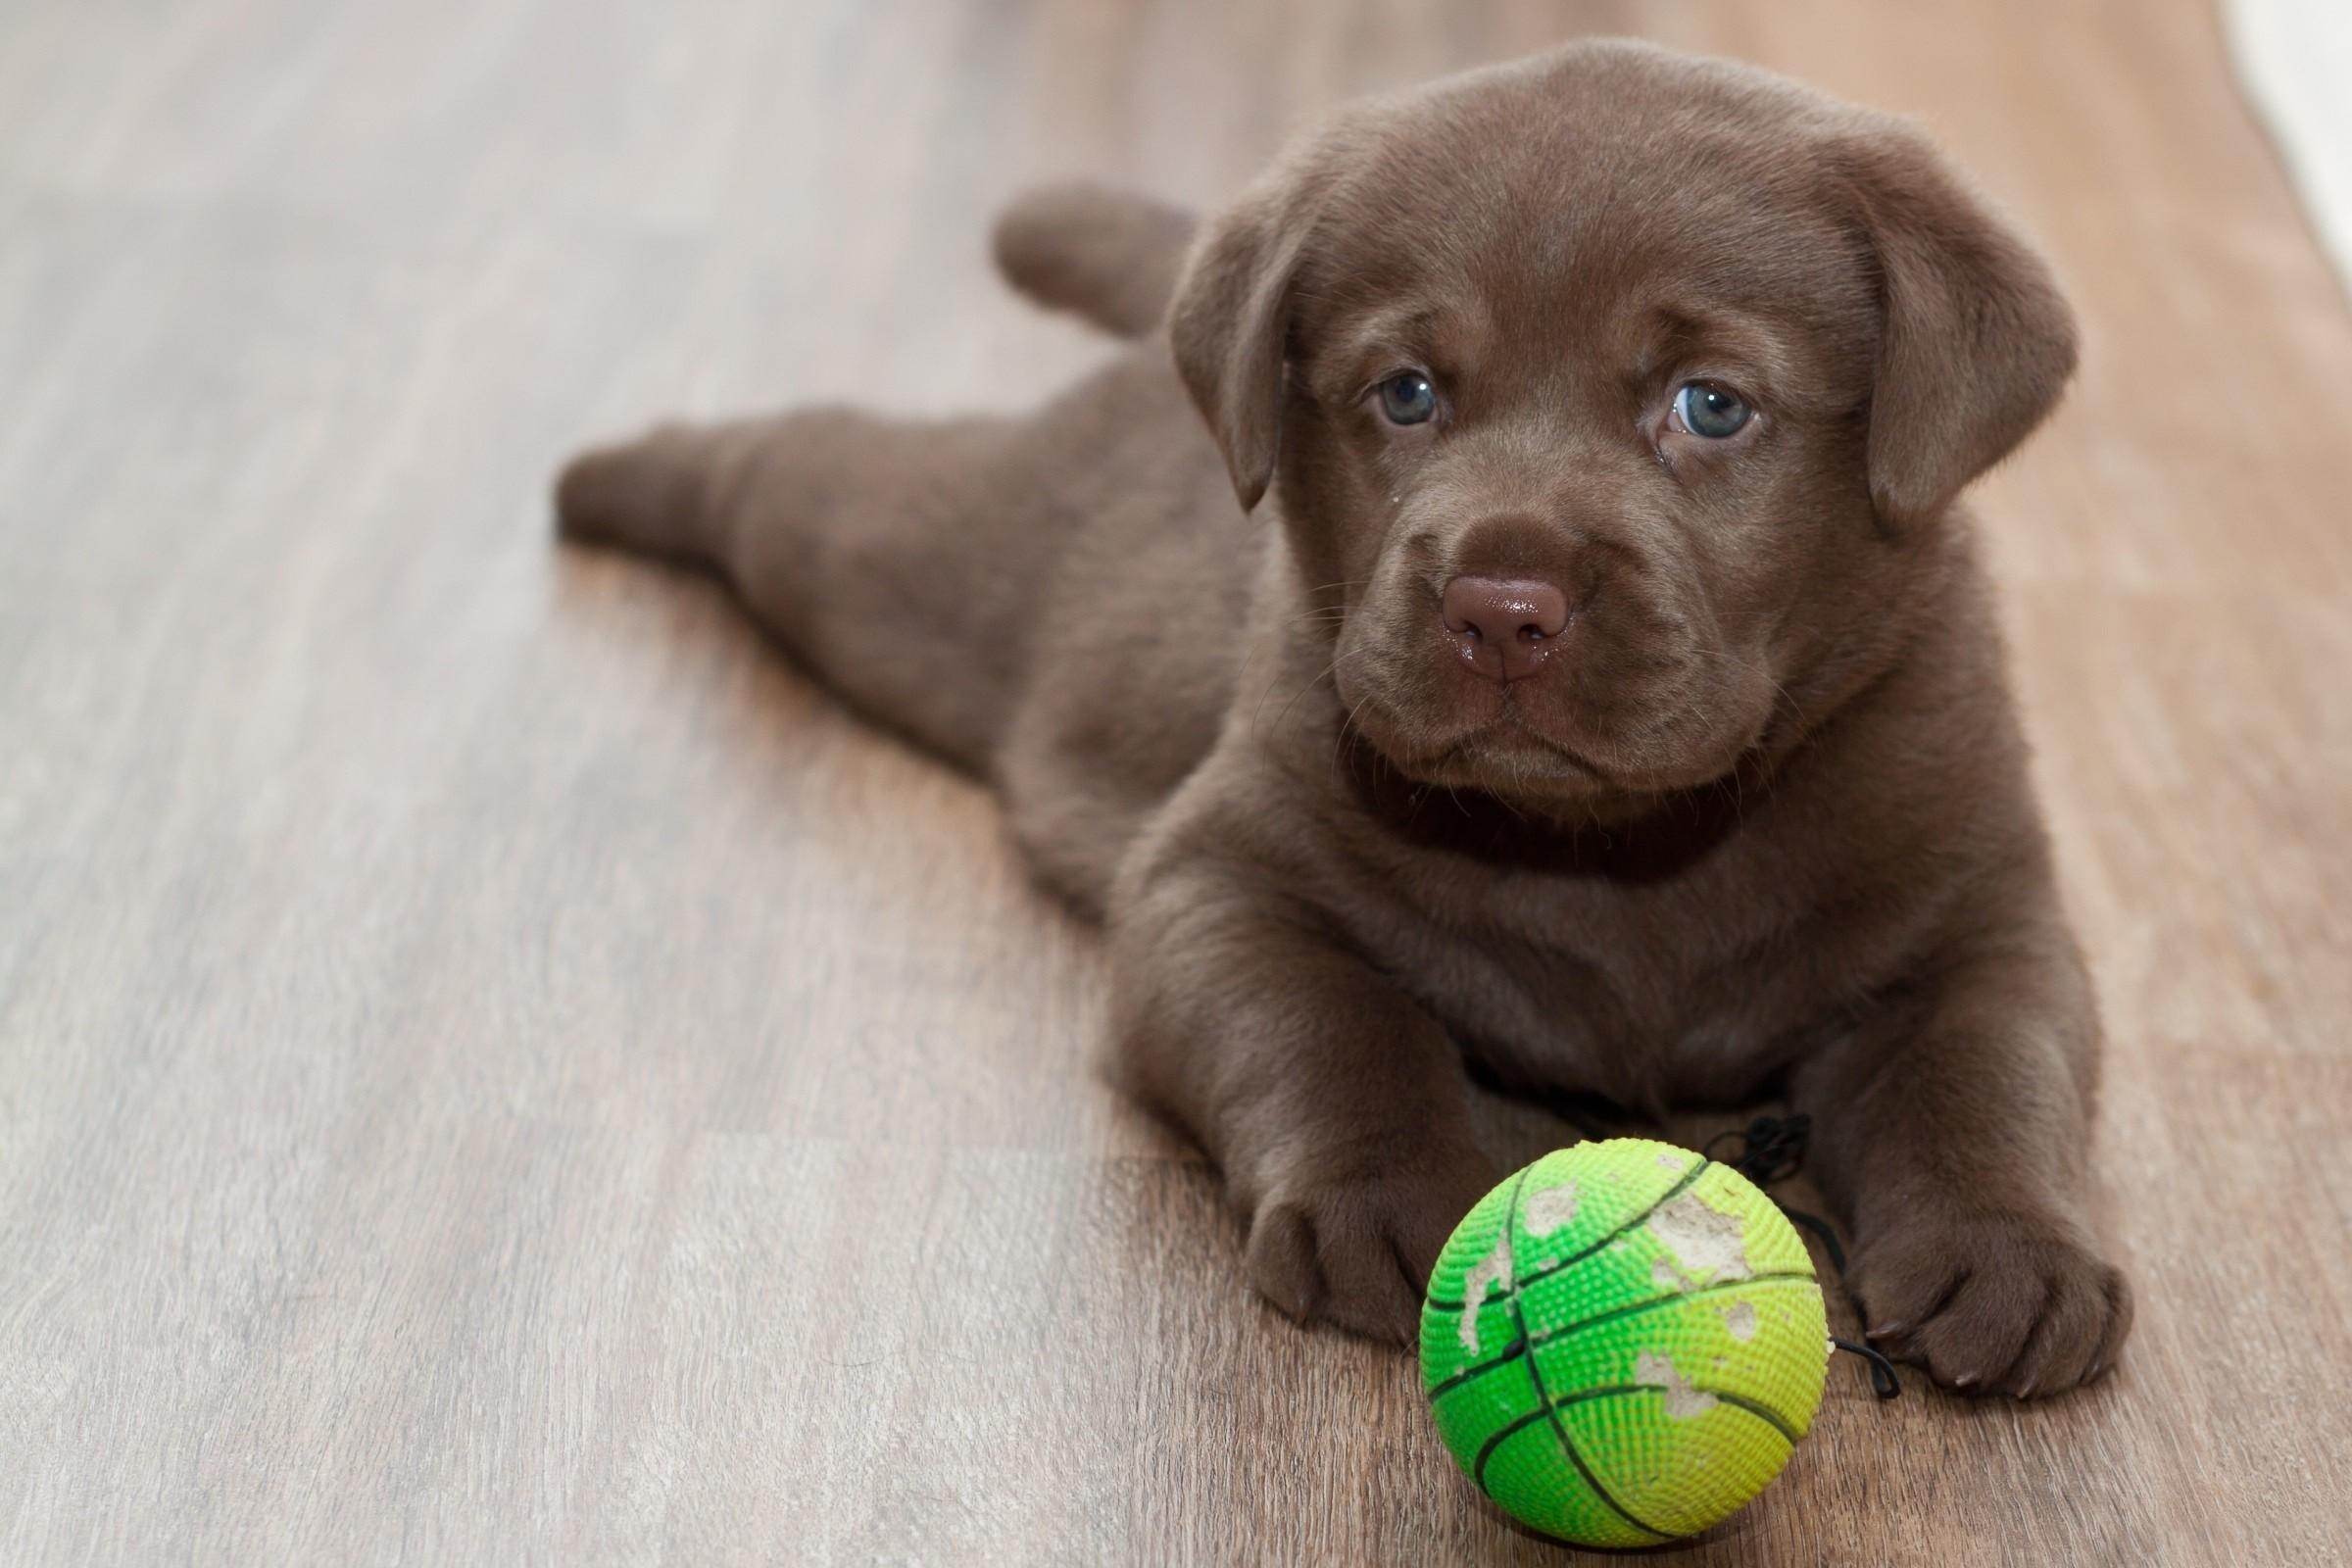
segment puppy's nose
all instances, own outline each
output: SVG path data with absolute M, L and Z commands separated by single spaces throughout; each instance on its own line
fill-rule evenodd
M 1484 674 L 1505 682 L 1533 674 L 1570 619 L 1567 596 L 1556 584 L 1539 579 L 1508 579 L 1464 575 L 1452 578 L 1444 588 L 1441 607 L 1444 624 L 1465 658 Z

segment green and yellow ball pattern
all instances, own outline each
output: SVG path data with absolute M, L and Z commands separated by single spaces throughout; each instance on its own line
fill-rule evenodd
M 1459 1465 L 1499 1505 L 1529 1526 L 1582 1545 L 1640 1546 L 1695 1534 L 1731 1515 L 1772 1481 L 1809 1428 L 1822 1396 L 1830 1348 L 1823 1298 L 1802 1241 L 1772 1200 L 1734 1169 L 1663 1142 L 1622 1139 L 1577 1145 L 1543 1157 L 1495 1188 L 1456 1227 L 1433 1272 L 1421 1321 L 1421 1365 L 1437 1427 Z

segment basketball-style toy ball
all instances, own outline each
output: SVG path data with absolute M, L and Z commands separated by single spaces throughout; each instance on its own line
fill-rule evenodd
M 1436 1423 L 1449 1450 L 1474 1483 L 1524 1524 L 1580 1545 L 1647 1546 L 1701 1532 L 1737 1511 L 1772 1481 L 1810 1427 L 1822 1396 L 1830 1348 L 1823 1298 L 1804 1245 L 1774 1203 L 1738 1171 L 1681 1148 L 1637 1138 L 1583 1144 L 1544 1156 L 1495 1188 L 1458 1225 L 1436 1263 L 1422 1314 L 1420 1361 Z

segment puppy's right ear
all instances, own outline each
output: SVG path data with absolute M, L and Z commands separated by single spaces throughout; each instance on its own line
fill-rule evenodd
M 1303 181 L 1279 170 L 1210 222 L 1189 255 L 1167 319 L 1177 369 L 1218 443 L 1245 513 L 1254 508 L 1271 481 L 1277 460 L 1294 278 L 1304 244 Z

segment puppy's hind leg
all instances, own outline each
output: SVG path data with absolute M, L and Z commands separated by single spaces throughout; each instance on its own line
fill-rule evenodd
M 638 440 L 589 452 L 566 466 L 555 490 L 560 528 L 566 537 L 662 555 L 708 566 L 728 581 L 750 612 L 831 686 L 871 714 L 970 768 L 982 769 L 1008 721 L 1036 590 L 1058 544 L 1058 532 L 1024 492 L 1014 420 L 985 419 L 916 422 L 818 408 L 776 417 L 699 427 L 665 426 Z

